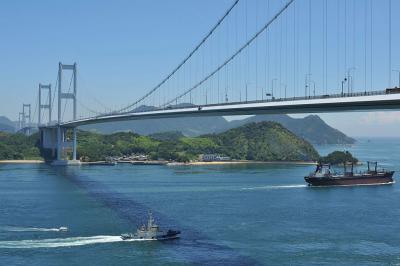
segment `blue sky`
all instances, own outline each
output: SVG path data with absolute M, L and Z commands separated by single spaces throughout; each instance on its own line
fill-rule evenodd
M 0 60 L 0 114 L 16 120 L 23 103 L 36 103 L 38 82 L 55 84 L 58 64 L 78 62 L 78 93 L 81 104 L 90 108 L 101 111 L 105 108 L 119 108 L 135 100 L 159 82 L 197 43 L 231 4 L 232 0 L 177 0 L 93 1 L 35 1 L 12 0 L 0 2 Z M 307 73 L 307 42 L 308 38 L 307 25 L 308 0 L 296 0 L 299 50 L 297 82 L 288 71 L 294 52 L 286 52 L 283 57 L 286 62 L 279 74 L 276 67 L 269 76 L 255 75 L 255 65 L 248 67 L 250 73 L 246 81 L 254 87 L 251 97 L 260 97 L 269 86 L 272 77 L 283 76 L 281 83 L 296 84 L 290 93 L 300 93 L 303 89 L 303 73 Z M 380 113 L 322 114 L 323 118 L 330 124 L 353 136 L 397 136 L 400 132 L 399 114 L 395 112 Z M 343 28 L 336 25 L 337 16 L 343 22 L 343 6 L 346 1 L 348 16 L 352 14 L 354 6 L 358 16 L 363 12 L 364 4 L 370 1 L 340 0 L 341 10 L 337 12 L 337 1 L 328 0 L 327 68 L 328 74 L 326 85 L 328 91 L 336 92 L 338 76 L 345 72 L 343 62 L 343 47 L 339 46 L 340 57 L 333 56 L 337 51 L 336 31 Z M 369 64 L 367 74 L 368 79 L 367 88 L 382 89 L 388 86 L 388 56 L 385 49 L 377 49 L 387 45 L 387 1 L 372 0 L 374 7 L 374 55 L 373 84 L 369 83 Z M 364 90 L 364 41 L 363 21 L 348 19 L 347 67 L 357 67 L 354 74 L 358 90 Z M 313 46 L 312 65 L 313 79 L 321 93 L 324 89 L 323 72 L 320 66 L 323 51 L 319 41 L 323 39 L 321 24 L 324 1 L 313 0 L 312 34 Z M 266 21 L 268 14 L 266 10 L 268 0 L 248 0 L 248 36 Z M 397 26 L 400 20 L 395 14 L 400 10 L 400 0 L 392 2 L 393 18 L 393 31 L 392 69 L 400 69 L 399 37 Z M 221 36 L 212 41 L 219 45 L 225 31 L 232 30 L 237 20 L 243 26 L 245 2 L 242 0 L 227 27 L 221 29 Z M 266 58 L 262 48 L 265 44 L 261 41 L 250 49 L 248 57 L 253 61 L 256 56 Z M 278 42 L 270 49 L 271 64 L 276 66 Z M 209 55 L 210 68 L 226 55 L 221 53 L 217 56 Z M 289 26 L 293 24 L 292 10 L 288 10 L 287 16 L 282 18 Z M 231 31 L 228 50 L 232 51 L 238 46 L 234 43 L 235 37 Z M 286 31 L 288 47 L 292 51 L 289 40 L 295 31 L 288 26 Z M 351 33 L 353 20 L 356 26 L 355 49 L 353 47 Z M 270 37 L 275 41 L 280 37 L 278 29 L 271 29 Z M 285 1 L 281 0 L 271 4 L 271 10 L 276 10 Z M 240 25 L 238 30 L 240 44 L 246 37 Z M 396 83 L 396 73 L 392 73 L 392 85 Z M 236 80 L 237 86 L 241 86 L 244 80 Z M 262 68 L 263 62 L 260 58 L 258 69 Z M 238 93 L 232 93 L 229 97 L 239 97 Z M 336 67 L 339 59 L 340 70 Z M 178 83 L 182 88 L 187 84 Z M 340 44 L 344 41 L 341 34 Z M 259 86 L 261 92 L 256 94 Z

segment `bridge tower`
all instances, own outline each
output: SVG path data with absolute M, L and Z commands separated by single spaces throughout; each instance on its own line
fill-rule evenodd
M 23 123 L 22 125 L 23 121 L 23 113 L 21 112 L 19 112 L 18 125 L 18 131 L 22 129 L 23 127 Z
M 51 105 L 52 100 L 51 93 L 51 84 L 45 85 L 44 85 L 40 83 L 39 86 L 39 101 L 38 120 L 38 126 L 42 125 L 41 116 L 42 118 L 42 109 L 46 110 L 47 108 L 48 114 L 48 123 L 46 124 L 50 124 L 51 122 L 51 114 L 52 110 Z M 42 96 L 42 90 L 47 90 L 47 97 L 48 101 L 47 103 L 43 103 Z
M 62 104 L 63 100 L 72 100 L 73 104 L 73 112 L 72 119 L 76 121 L 77 115 L 77 64 L 68 65 L 59 63 L 58 78 L 58 121 L 56 137 L 57 141 L 57 152 L 56 159 L 53 163 L 53 165 L 79 165 L 80 161 L 77 158 L 77 132 L 76 127 L 72 128 L 62 127 Z M 72 92 L 64 92 L 62 86 L 62 76 L 63 70 L 68 70 L 72 71 L 72 78 L 73 88 Z M 67 160 L 66 153 L 67 149 L 72 149 L 72 160 Z M 67 136 L 68 130 L 72 130 L 72 141 Z
M 31 131 L 31 104 L 23 104 L 22 117 L 22 126 L 21 128 L 26 135 L 30 135 Z M 27 109 L 28 111 L 25 110 Z

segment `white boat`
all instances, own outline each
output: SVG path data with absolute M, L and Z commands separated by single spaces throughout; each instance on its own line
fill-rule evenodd
M 158 240 L 160 241 L 165 240 L 169 240 L 179 238 L 180 232 L 181 231 L 174 230 L 170 230 L 164 231 L 160 230 L 159 226 L 156 224 L 152 216 L 152 212 L 149 212 L 149 218 L 147 223 L 147 227 L 146 225 L 142 225 L 141 227 L 137 229 L 136 233 L 132 233 L 122 234 L 121 237 L 124 240 Z

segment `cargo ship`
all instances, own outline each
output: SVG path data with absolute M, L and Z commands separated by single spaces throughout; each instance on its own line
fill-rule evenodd
M 368 168 L 365 172 L 354 173 L 354 165 L 352 162 L 350 170 L 347 169 L 349 164 L 345 163 L 344 166 L 344 172 L 340 173 L 332 172 L 330 164 L 318 164 L 316 170 L 312 173 L 305 177 L 305 181 L 307 182 L 309 186 L 341 186 L 364 185 L 370 185 L 393 184 L 394 182 L 393 177 L 394 171 L 389 171 L 382 169 L 378 169 L 378 165 L 377 162 L 367 162 Z M 371 170 L 371 164 L 375 166 Z

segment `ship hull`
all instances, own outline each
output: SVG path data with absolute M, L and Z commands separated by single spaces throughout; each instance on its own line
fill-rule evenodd
M 150 240 L 163 241 L 172 240 L 180 238 L 179 234 L 174 236 L 165 236 L 150 238 L 142 238 L 135 236 L 130 237 L 122 236 L 121 237 L 122 240 Z
M 343 186 L 366 185 L 373 185 L 390 184 L 394 184 L 393 177 L 394 172 L 389 172 L 384 175 L 371 175 L 353 176 L 333 178 L 329 177 L 330 178 L 324 177 L 305 177 L 305 181 L 311 186 Z
M 125 234 L 121 235 L 121 239 L 124 240 L 156 240 L 161 241 L 177 239 L 180 237 L 180 231 L 173 231 L 171 230 L 166 233 L 166 234 L 150 236 L 148 237 L 141 237 L 135 234 Z

